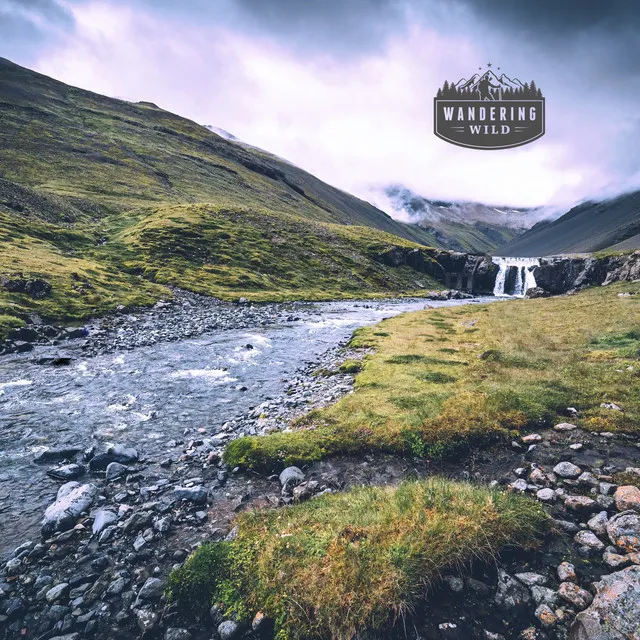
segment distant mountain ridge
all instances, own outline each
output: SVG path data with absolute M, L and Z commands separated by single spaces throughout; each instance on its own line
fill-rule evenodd
M 513 240 L 540 221 L 556 217 L 561 213 L 550 207 L 524 208 L 493 206 L 474 202 L 433 200 L 420 196 L 407 187 L 400 185 L 389 185 L 382 190 L 395 215 L 403 219 L 407 219 L 436 237 L 438 244 L 452 250 L 489 253 Z
M 496 254 L 501 256 L 534 257 L 607 251 L 620 251 L 640 248 L 640 190 L 604 200 L 585 202 L 575 207 L 554 221 L 541 222 L 520 237 L 497 249 Z

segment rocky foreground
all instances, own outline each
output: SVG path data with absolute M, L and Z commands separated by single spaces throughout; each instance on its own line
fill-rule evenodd
M 82 445 L 41 451 L 34 463 L 47 466 L 49 475 L 60 483 L 55 500 L 44 512 L 40 530 L 7 554 L 0 566 L 0 637 L 52 640 L 163 638 L 167 640 L 203 640 L 271 637 L 271 625 L 259 614 L 250 625 L 229 618 L 215 606 L 203 620 L 186 614 L 165 598 L 166 579 L 200 544 L 233 536 L 234 514 L 251 508 L 279 508 L 329 492 L 361 485 L 391 485 L 408 478 L 438 474 L 522 493 L 544 505 L 555 525 L 540 551 L 528 553 L 507 550 L 494 563 L 452 568 L 413 619 L 381 636 L 444 639 L 640 640 L 640 441 L 624 434 L 586 432 L 572 423 L 579 413 L 569 407 L 564 423 L 485 450 L 473 450 L 457 461 L 435 462 L 380 456 L 336 458 L 267 477 L 228 467 L 221 459 L 225 444 L 242 434 L 262 434 L 286 428 L 291 420 L 313 408 L 333 402 L 353 388 L 353 376 L 339 369 L 342 362 L 365 354 L 336 347 L 290 380 L 286 393 L 214 428 L 187 429 L 183 438 L 168 442 L 162 454 L 146 452 L 144 443 L 122 443 L 96 450 Z M 165 319 L 157 328 L 131 313 L 106 319 L 93 329 L 85 351 L 102 352 L 175 339 L 211 323 L 270 322 L 282 316 L 283 307 L 205 304 L 178 292 L 178 301 L 152 311 Z M 604 411 L 621 412 L 624 408 L 611 403 L 602 407 Z M 288 317 L 295 321 L 296 306 Z
M 52 465 L 49 473 L 61 482 L 55 502 L 44 512 L 40 537 L 22 543 L 5 559 L 0 587 L 0 627 L 5 638 L 74 639 L 87 638 L 164 638 L 168 640 L 269 637 L 269 622 L 257 615 L 252 628 L 226 618 L 215 606 L 209 619 L 197 620 L 184 615 L 164 597 L 165 578 L 202 542 L 233 536 L 233 515 L 243 509 L 278 507 L 360 484 L 393 484 L 408 476 L 424 476 L 434 473 L 500 486 L 506 491 L 523 492 L 546 505 L 557 529 L 538 553 L 523 555 L 507 553 L 492 566 L 473 566 L 466 577 L 454 570 L 446 576 L 424 611 L 416 613 L 411 638 L 505 638 L 640 639 L 640 488 L 640 469 L 636 465 L 640 443 L 621 434 L 584 432 L 568 422 L 454 463 L 439 464 L 375 457 L 362 460 L 340 459 L 318 463 L 305 469 L 288 468 L 279 475 L 266 478 L 230 469 L 221 461 L 222 448 L 232 431 L 211 436 L 205 433 L 174 444 L 164 459 L 145 459 L 143 450 L 119 444 L 102 451 L 48 450 L 40 454 L 38 462 Z M 278 425 L 276 403 L 244 417 L 244 426 L 253 423 L 258 432 Z M 348 375 L 341 375 L 342 393 L 349 388 Z M 332 366 L 340 361 L 334 352 Z

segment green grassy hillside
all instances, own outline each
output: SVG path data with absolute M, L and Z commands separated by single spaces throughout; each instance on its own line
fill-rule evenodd
M 407 267 L 386 267 L 377 258 L 388 249 L 438 245 L 434 236 L 417 227 L 401 224 L 372 206 L 267 153 L 225 140 L 202 126 L 147 103 L 133 104 L 74 88 L 0 59 L 0 319 L 0 328 L 22 322 L 29 311 L 37 311 L 50 320 L 79 319 L 122 305 L 146 304 L 170 294 L 165 285 L 176 285 L 227 298 L 247 297 L 257 300 L 302 298 L 317 299 L 413 291 L 436 283 Z M 44 280 L 52 286 L 50 293 L 36 299 L 10 284 L 32 279 Z
M 420 223 L 421 228 L 435 237 L 439 246 L 455 251 L 492 254 L 500 247 L 511 242 L 520 235 L 519 231 L 503 225 L 483 222 L 470 222 L 466 223 L 440 220 Z

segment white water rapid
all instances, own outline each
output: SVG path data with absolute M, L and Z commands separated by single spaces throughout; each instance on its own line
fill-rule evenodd
M 523 297 L 528 289 L 536 287 L 536 282 L 533 273 L 533 269 L 540 264 L 539 258 L 497 257 L 492 257 L 492 261 L 499 266 L 499 270 L 496 280 L 493 292 L 495 296 L 508 297 L 506 296 Z M 515 273 L 510 270 L 514 269 Z

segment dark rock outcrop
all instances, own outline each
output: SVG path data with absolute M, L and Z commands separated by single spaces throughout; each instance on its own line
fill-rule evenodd
M 28 295 L 33 298 L 38 299 L 46 297 L 51 294 L 52 287 L 50 283 L 42 279 L 29 279 L 22 277 L 22 274 L 12 274 L 12 275 L 0 277 L 0 286 L 12 293 L 23 293 Z
M 554 295 L 560 294 L 587 286 L 604 285 L 619 281 L 630 281 L 640 279 L 640 250 L 631 254 L 602 256 L 564 256 L 541 258 L 539 266 L 534 268 L 533 273 L 538 286 Z
M 525 293 L 525 298 L 531 299 L 547 297 L 551 294 L 541 287 L 533 287 L 528 289 Z
M 489 256 L 469 254 L 429 248 L 417 249 L 395 247 L 379 255 L 374 258 L 383 264 L 393 267 L 409 266 L 417 271 L 431 276 L 448 288 L 475 294 L 491 294 L 499 268 L 494 264 Z

